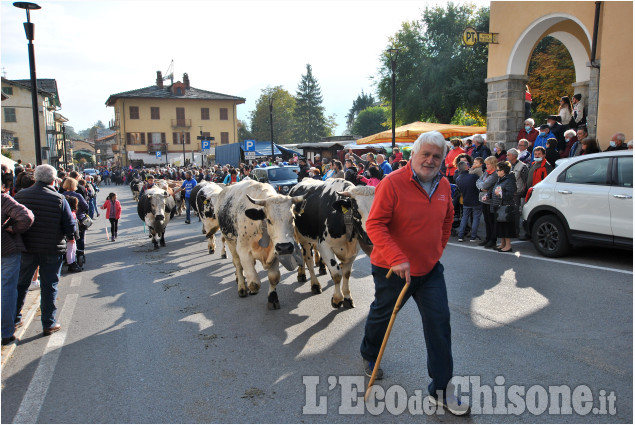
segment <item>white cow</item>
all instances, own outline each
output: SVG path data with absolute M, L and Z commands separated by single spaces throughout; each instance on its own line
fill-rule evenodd
M 216 249 L 216 243 L 215 234 L 220 228 L 218 219 L 217 208 L 221 192 L 225 189 L 225 185 L 221 185 L 211 182 L 201 187 L 196 196 L 195 201 L 198 210 L 197 212 L 203 224 L 203 231 L 208 241 L 208 250 L 209 254 L 213 254 Z M 227 258 L 224 241 L 221 241 L 222 250 L 221 253 L 221 258 Z
M 232 261 L 236 268 L 236 275 L 239 297 L 245 297 L 249 294 L 256 294 L 260 289 L 261 283 L 255 268 L 255 261 L 259 261 L 267 272 L 269 281 L 268 309 L 279 309 L 280 305 L 276 290 L 280 277 L 278 256 L 292 254 L 295 246 L 293 216 L 293 205 L 303 201 L 303 196 L 293 197 L 277 194 L 271 185 L 247 179 L 239 183 L 227 187 L 219 195 L 217 212 L 220 229 L 232 255 Z M 245 278 L 249 284 L 245 284 Z
M 165 241 L 164 236 L 166 227 L 172 217 L 174 216 L 176 207 L 173 197 L 165 190 L 159 187 L 155 186 L 145 191 L 139 199 L 138 208 L 138 215 L 145 223 L 149 230 L 149 236 L 152 240 L 155 249 L 159 249 L 159 244 L 165 247 Z

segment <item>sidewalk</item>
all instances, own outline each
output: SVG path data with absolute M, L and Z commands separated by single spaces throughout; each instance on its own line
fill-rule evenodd
M 28 291 L 25 300 L 23 311 L 26 314 L 23 314 L 23 326 L 16 330 L 15 335 L 18 339 L 22 339 L 32 321 L 35 318 L 40 306 L 40 290 Z M 3 370 L 7 362 L 12 356 L 19 342 L 3 346 L 2 345 L 1 354 L 1 359 L 0 372 Z

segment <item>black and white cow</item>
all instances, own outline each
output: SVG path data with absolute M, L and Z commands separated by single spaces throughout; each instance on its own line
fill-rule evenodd
M 373 201 L 375 188 L 368 186 L 356 186 L 343 179 L 330 179 L 323 181 L 307 178 L 292 188 L 289 196 L 304 196 L 303 212 L 297 211 L 295 217 L 296 238 L 302 247 L 304 262 L 308 267 L 311 278 L 311 291 L 316 294 L 322 293 L 321 286 L 315 274 L 311 249 L 316 249 L 329 270 L 335 286 L 331 303 L 334 308 L 355 306 L 350 293 L 349 283 L 352 267 L 360 246 L 369 255 L 373 248 L 365 230 L 366 221 Z M 303 264 L 298 268 L 298 281 L 307 281 Z
M 165 241 L 164 236 L 166 227 L 170 220 L 175 215 L 176 205 L 174 199 L 167 191 L 159 187 L 155 186 L 153 188 L 146 190 L 139 200 L 138 205 L 138 214 L 142 221 L 144 221 L 149 230 L 149 236 L 152 240 L 155 249 L 159 249 L 159 241 L 161 246 L 165 246 Z
M 215 233 L 219 230 L 219 225 L 217 211 L 218 199 L 220 194 L 226 185 L 210 182 L 203 184 L 197 185 L 193 190 L 190 197 L 195 200 L 192 204 L 192 206 L 196 205 L 196 210 L 197 214 L 201 219 L 203 226 L 203 234 L 205 234 L 208 241 L 208 250 L 209 254 L 214 254 L 216 247 Z M 227 258 L 224 241 L 220 242 L 222 247 L 221 258 Z M 194 192 L 195 189 L 200 187 L 198 191 Z
M 278 194 L 270 184 L 261 183 L 250 179 L 245 179 L 239 183 L 228 186 L 219 195 L 217 212 L 220 229 L 232 255 L 232 260 L 236 270 L 239 297 L 258 293 L 261 283 L 255 268 L 255 262 L 260 261 L 263 267 L 267 271 L 269 283 L 268 302 L 268 309 L 279 309 L 280 305 L 276 290 L 280 279 L 279 256 L 292 254 L 295 248 L 293 214 L 293 205 L 303 201 L 303 196 L 293 197 Z M 249 284 L 245 284 L 245 278 Z
M 139 200 L 139 193 L 142 187 L 143 187 L 143 183 L 141 179 L 136 178 L 131 180 L 130 185 L 131 190 L 134 200 L 138 202 Z

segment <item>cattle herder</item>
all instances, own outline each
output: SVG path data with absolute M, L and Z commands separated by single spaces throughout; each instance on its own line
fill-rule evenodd
M 439 172 L 448 147 L 440 132 L 428 132 L 420 135 L 413 145 L 411 158 L 406 166 L 386 176 L 376 188 L 375 196 L 366 225 L 368 235 L 373 244 L 373 250 L 370 257 L 375 287 L 375 298 L 370 307 L 361 348 L 366 376 L 371 376 L 394 307 L 405 281 L 411 283 L 404 299 L 404 304 L 411 296 L 415 301 L 422 318 L 424 335 L 427 351 L 428 374 L 432 379 L 428 387 L 429 392 L 428 401 L 431 405 L 442 406 L 457 415 L 468 413 L 469 406 L 458 401 L 450 384 L 453 374 L 450 317 L 443 267 L 439 260 L 448 242 L 454 215 L 450 184 Z M 383 378 L 383 372 L 379 368 L 376 379 Z M 392 267 L 393 275 L 386 277 Z
M 176 193 L 181 191 L 185 191 L 184 197 L 186 206 L 186 215 L 185 224 L 190 224 L 190 211 L 191 213 L 190 195 L 192 190 L 197 184 L 196 180 L 192 178 L 192 172 L 188 170 L 185 174 L 186 178 L 183 182 L 181 187 L 174 192 Z

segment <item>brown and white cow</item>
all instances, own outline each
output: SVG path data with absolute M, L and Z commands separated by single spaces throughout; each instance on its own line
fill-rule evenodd
M 331 301 L 333 307 L 355 307 L 350 291 L 349 282 L 353 263 L 361 247 L 369 255 L 373 248 L 366 233 L 365 226 L 374 196 L 375 188 L 368 186 L 356 186 L 343 179 L 330 179 L 323 181 L 307 178 L 292 188 L 289 196 L 304 196 L 303 211 L 297 213 L 295 217 L 296 238 L 302 247 L 304 262 L 308 267 L 311 278 L 311 289 L 314 294 L 322 293 L 321 286 L 315 274 L 311 250 L 317 250 L 329 270 L 334 283 L 334 294 Z M 298 281 L 307 281 L 303 263 L 298 270 Z
M 280 305 L 276 290 L 280 279 L 279 256 L 293 254 L 295 248 L 293 214 L 293 206 L 303 201 L 303 196 L 293 197 L 278 194 L 271 185 L 246 179 L 239 183 L 229 186 L 220 193 L 218 203 L 218 219 L 221 231 L 232 255 L 232 260 L 236 270 L 239 297 L 258 293 L 261 283 L 255 268 L 255 262 L 259 260 L 267 273 L 269 282 L 268 301 L 268 309 L 279 309 Z

